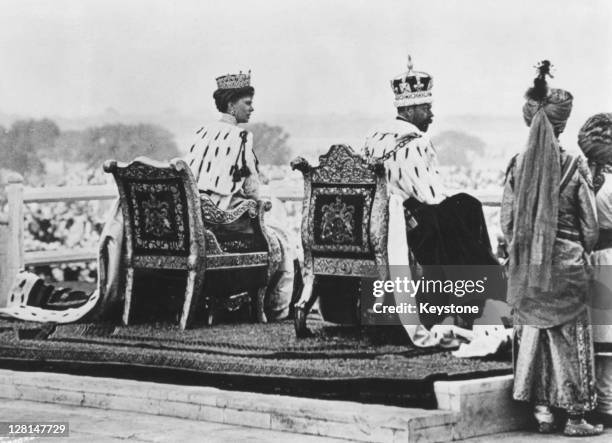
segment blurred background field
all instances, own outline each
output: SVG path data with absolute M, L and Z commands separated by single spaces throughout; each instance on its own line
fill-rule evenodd
M 190 144 L 200 121 L 193 118 L 166 118 L 162 116 L 124 116 L 109 110 L 103 117 L 77 120 L 23 119 L 16 116 L 0 116 L 0 167 L 4 173 L 14 171 L 23 175 L 27 186 L 75 186 L 113 183 L 112 177 L 103 173 L 101 166 L 104 160 L 111 158 L 128 161 L 142 154 L 160 160 L 182 156 Z M 520 120 L 464 116 L 434 124 L 432 139 L 438 151 L 442 176 L 448 188 L 457 192 L 479 190 L 495 193 L 501 191 L 505 166 L 512 153 L 516 152 L 515 135 L 524 132 Z M 255 122 L 247 126 L 255 135 L 255 149 L 261 164 L 260 173 L 263 183 L 290 194 L 302 192 L 303 184 L 301 174 L 290 169 L 289 162 L 299 154 L 316 165 L 319 155 L 325 153 L 332 144 L 344 143 L 358 149 L 370 128 L 386 118 L 327 116 L 316 118 L 311 116 L 293 117 L 284 116 L 271 123 Z M 27 204 L 25 208 L 25 251 L 71 248 L 96 248 L 111 202 L 107 201 L 83 201 L 66 203 Z M 97 265 L 93 262 L 39 267 L 32 270 L 54 281 L 96 281 Z M 301 213 L 301 202 L 284 202 L 283 207 L 298 244 Z M 499 232 L 499 208 L 484 207 L 493 249 Z M 5 193 L 0 189 L 0 203 L 6 212 Z M 444 124 L 447 128 L 437 131 Z M 493 130 L 497 124 L 501 129 Z

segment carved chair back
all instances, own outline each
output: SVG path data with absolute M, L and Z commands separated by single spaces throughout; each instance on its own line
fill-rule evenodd
M 127 164 L 110 161 L 105 163 L 104 170 L 114 176 L 119 192 L 124 223 L 126 280 L 125 301 L 123 320 L 127 324 L 129 320 L 132 291 L 134 279 L 134 269 L 171 269 L 188 271 L 185 300 L 180 322 L 182 328 L 186 327 L 195 307 L 204 274 L 205 239 L 198 191 L 189 166 L 182 159 L 174 159 L 169 164 L 157 162 L 144 157 L 140 157 Z
M 122 164 L 112 161 L 105 165 L 105 170 L 114 175 L 119 191 L 126 230 L 126 257 L 129 264 L 145 268 L 177 268 L 186 269 L 190 255 L 192 262 L 204 252 L 204 233 L 201 215 L 199 194 L 189 167 L 182 159 L 176 159 L 167 164 L 154 161 L 140 156 L 129 164 Z
M 346 145 L 333 145 L 327 154 L 320 156 L 319 165 L 311 168 L 304 159 L 298 159 L 292 163 L 292 168 L 301 170 L 304 176 L 305 195 L 303 204 L 302 237 L 305 259 L 305 267 L 315 275 L 327 275 L 361 277 L 378 277 L 387 270 L 387 258 L 386 254 L 388 222 L 388 204 L 383 166 L 378 164 L 370 164 Z
M 324 319 L 336 323 L 353 324 L 361 322 L 360 299 L 362 278 L 386 279 L 388 274 L 387 240 L 388 234 L 388 203 L 383 162 L 369 163 L 346 145 L 333 145 L 326 155 L 320 156 L 318 166 L 312 168 L 305 159 L 298 158 L 292 162 L 292 167 L 301 171 L 304 177 L 305 194 L 303 203 L 302 238 L 304 253 L 304 287 L 300 298 L 295 305 L 295 326 L 298 337 L 307 336 L 306 317 L 315 300 L 319 297 L 319 308 Z

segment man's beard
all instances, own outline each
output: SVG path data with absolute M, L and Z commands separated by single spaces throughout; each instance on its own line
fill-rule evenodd
M 432 122 L 431 120 L 427 120 L 423 122 L 422 122 L 417 125 L 416 125 L 419 130 L 423 132 L 425 132 L 429 129 L 428 128 Z

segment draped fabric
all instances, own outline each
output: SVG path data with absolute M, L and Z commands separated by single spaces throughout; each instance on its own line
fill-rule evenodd
M 391 280 L 416 277 L 411 275 L 409 247 L 404 207 L 404 201 L 410 199 L 426 212 L 432 211 L 438 214 L 438 207 L 450 209 L 442 217 L 450 215 L 454 208 L 461 212 L 461 202 L 476 203 L 477 208 L 471 207 L 465 210 L 472 215 L 476 223 L 467 223 L 482 234 L 485 242 L 489 242 L 479 201 L 467 196 L 445 199 L 447 192 L 440 178 L 436 151 L 428 137 L 410 122 L 399 118 L 371 131 L 366 139 L 362 154 L 369 160 L 382 158 L 384 162 L 389 196 L 389 241 L 387 245 L 391 276 Z M 490 336 L 493 329 L 504 329 L 488 323 L 474 332 L 447 323 L 434 325 L 430 330 L 422 324 L 418 313 L 404 313 L 399 316 L 403 327 L 414 346 L 421 347 L 441 346 L 447 348 L 457 348 L 462 343 L 473 341 L 476 345 L 470 349 L 463 350 L 462 357 L 483 356 L 495 352 L 502 340 L 502 332 L 488 351 L 484 349 L 480 339 L 485 336 Z M 486 251 L 485 243 L 467 245 L 472 239 L 455 240 L 459 243 L 463 242 L 463 248 L 450 252 L 454 260 L 461 256 L 471 255 L 471 263 L 490 264 L 498 264 Z M 436 252 L 451 246 L 432 234 L 430 245 L 435 242 L 439 247 Z M 412 302 L 405 293 L 395 292 L 395 303 Z M 485 301 L 484 312 L 496 311 L 489 301 Z M 445 239 L 455 247 L 455 241 L 449 238 L 454 234 L 449 234 Z M 465 227 L 467 217 L 458 225 Z M 487 318 L 492 318 L 494 314 L 487 314 Z M 431 220 L 423 220 L 424 225 Z M 487 259 L 481 260 L 485 254 Z
M 417 261 L 423 268 L 423 275 L 426 280 L 469 280 L 474 281 L 483 278 L 487 281 L 487 288 L 495 288 L 500 291 L 489 291 L 484 295 L 503 301 L 505 294 L 505 281 L 502 268 L 493 254 L 481 202 L 467 194 L 461 193 L 449 197 L 437 205 L 426 205 L 411 198 L 403 204 L 417 221 L 417 226 L 408 232 L 408 242 Z M 442 292 L 415 295 L 418 303 L 429 302 L 433 305 L 450 305 L 448 304 L 479 306 L 481 314 L 486 298 L 482 294 L 468 295 L 458 297 Z M 446 317 L 435 314 L 421 314 L 421 321 L 427 325 L 440 324 Z M 465 314 L 458 316 L 463 318 L 468 325 L 480 315 Z
M 515 193 L 514 212 L 522 214 L 515 221 L 510 251 L 509 269 L 510 283 L 513 293 L 532 287 L 547 291 L 550 287 L 551 268 L 553 247 L 556 233 L 559 198 L 559 188 L 561 173 L 559 147 L 553 132 L 552 125 L 541 108 L 533 118 L 527 149 L 519 158 L 515 178 Z
M 572 106 L 572 95 L 560 90 L 553 90 L 547 102 L 539 102 L 528 100 L 523 109 L 524 119 L 531 127 L 525 152 L 519 158 L 515 174 L 515 188 L 514 213 L 522 215 L 515 220 L 510 247 L 509 273 L 511 293 L 518 293 L 529 288 L 537 288 L 547 292 L 551 286 L 551 270 L 553 247 L 556 234 L 559 199 L 559 186 L 561 177 L 560 150 L 555 132 L 559 133 L 564 128 Z
M 509 284 L 508 303 L 514 308 L 521 323 L 542 328 L 548 328 L 568 322 L 579 314 L 586 308 L 589 280 L 587 254 L 591 252 L 598 238 L 598 229 L 595 202 L 590 175 L 586 162 L 583 157 L 574 157 L 561 149 L 560 162 L 563 166 L 564 176 L 562 189 L 559 193 L 556 217 L 557 222 L 551 229 L 554 239 L 551 268 L 552 273 L 550 290 L 543 290 L 537 287 L 522 288 L 511 280 Z M 512 161 L 508 169 L 501 207 L 501 227 L 505 237 L 512 246 L 515 226 L 524 215 L 520 207 L 515 203 L 518 197 L 516 189 L 516 162 Z

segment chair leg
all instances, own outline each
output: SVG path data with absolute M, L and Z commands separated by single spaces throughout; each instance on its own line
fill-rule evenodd
M 317 297 L 313 290 L 314 280 L 314 276 L 311 274 L 304 277 L 304 284 L 300 298 L 296 303 L 294 309 L 295 310 L 294 325 L 297 338 L 305 338 L 313 335 L 311 331 L 307 328 L 306 323 L 307 317 Z
M 188 273 L 186 288 L 185 293 L 185 298 L 182 313 L 180 320 L 180 328 L 183 330 L 189 327 L 194 315 L 193 315 L 198 304 L 199 296 L 203 286 L 204 273 L 196 270 L 190 270 Z
M 214 312 L 211 308 L 206 314 L 206 326 L 210 327 L 214 325 L 215 323 L 215 319 Z
M 133 287 L 134 281 L 134 268 L 128 266 L 126 274 L 125 287 L 124 305 L 124 309 L 122 318 L 123 324 L 127 326 L 129 323 L 131 307 Z
M 257 290 L 256 301 L 256 311 L 257 321 L 260 323 L 267 323 L 267 318 L 265 314 L 264 306 L 265 302 L 265 298 L 267 291 L 267 285 L 262 287 Z

